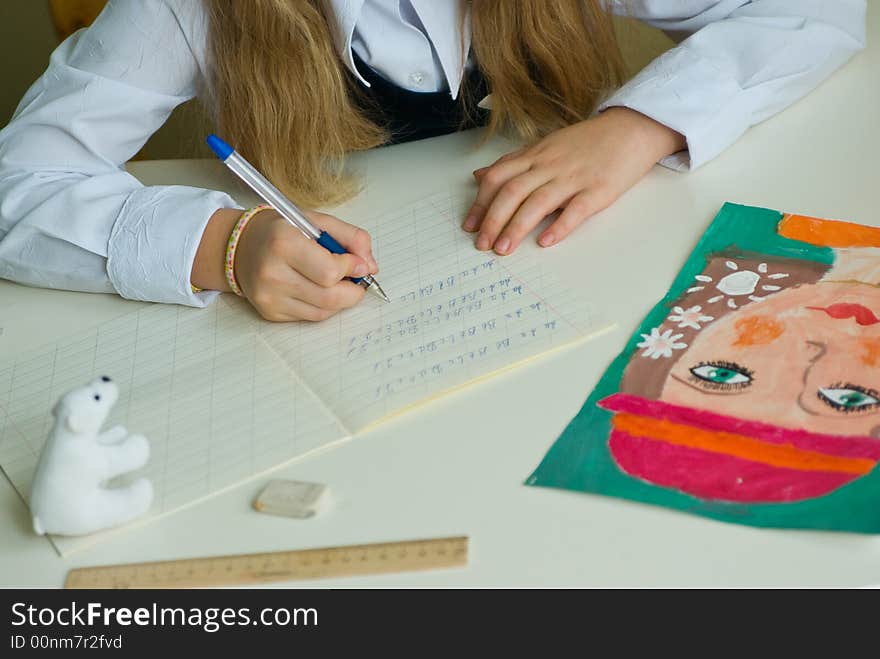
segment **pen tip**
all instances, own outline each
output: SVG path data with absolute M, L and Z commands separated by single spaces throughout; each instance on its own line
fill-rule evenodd
M 392 301 L 390 299 L 376 280 L 371 278 L 370 284 L 370 288 L 373 288 L 376 293 L 387 303 L 389 303 Z

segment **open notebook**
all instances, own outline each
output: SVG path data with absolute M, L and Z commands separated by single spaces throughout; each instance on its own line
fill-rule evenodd
M 151 461 L 139 474 L 151 478 L 156 494 L 152 512 L 135 525 L 181 508 L 311 452 L 348 438 L 367 426 L 475 380 L 609 328 L 577 294 L 544 271 L 542 258 L 517 254 L 504 258 L 474 250 L 472 238 L 458 228 L 468 199 L 440 193 L 364 222 L 373 235 L 375 256 L 382 266 L 380 279 L 393 304 L 368 295 L 360 305 L 321 323 L 272 324 L 260 320 L 244 301 L 227 295 L 205 310 L 158 304 L 117 318 L 91 330 L 0 364 L 0 466 L 26 501 L 39 452 L 51 426 L 50 408 L 63 393 L 105 373 L 120 386 L 120 397 L 105 427 L 119 423 L 151 440 Z M 101 539 L 107 532 L 83 537 L 51 537 L 62 555 Z

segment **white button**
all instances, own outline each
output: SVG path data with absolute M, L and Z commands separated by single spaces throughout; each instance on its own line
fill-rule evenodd
M 425 83 L 428 76 L 424 72 L 418 71 L 410 74 L 409 78 L 412 84 L 417 87 L 422 87 Z

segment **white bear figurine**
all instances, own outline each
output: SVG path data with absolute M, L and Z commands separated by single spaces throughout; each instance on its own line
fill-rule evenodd
M 122 524 L 145 513 L 153 501 L 153 487 L 148 479 L 141 477 L 126 487 L 108 488 L 104 486 L 106 480 L 142 467 L 149 459 L 150 448 L 145 436 L 128 435 L 124 427 L 117 426 L 102 433 L 101 428 L 118 397 L 118 387 L 105 375 L 83 387 L 70 391 L 61 398 L 53 409 L 55 422 L 40 457 L 32 486 L 30 502 L 34 531 L 39 534 L 81 535 Z

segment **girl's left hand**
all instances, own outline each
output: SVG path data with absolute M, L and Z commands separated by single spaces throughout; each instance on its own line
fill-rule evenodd
M 538 238 L 539 244 L 546 247 L 561 241 L 586 219 L 608 206 L 646 174 L 660 158 L 685 148 L 685 140 L 682 135 L 638 112 L 622 107 L 613 107 L 594 118 L 557 130 L 532 146 L 505 155 L 491 165 L 473 172 L 480 188 L 462 227 L 471 232 L 479 230 L 475 245 L 481 250 L 493 249 L 500 255 L 513 253 L 528 233 L 548 215 L 558 209 L 563 209 L 560 215 Z

